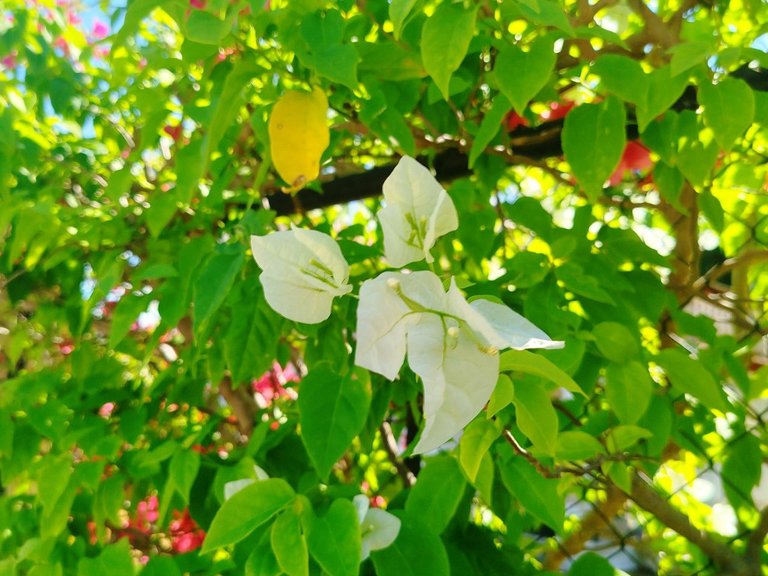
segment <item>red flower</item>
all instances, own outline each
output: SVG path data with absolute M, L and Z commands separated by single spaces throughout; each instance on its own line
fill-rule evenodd
M 622 182 L 624 175 L 626 171 L 638 172 L 642 173 L 652 168 L 654 164 L 650 157 L 650 151 L 637 141 L 629 141 L 626 145 L 620 161 L 609 180 L 610 186 L 615 186 Z
M 566 101 L 564 102 L 553 102 L 549 104 L 549 110 L 542 113 L 540 118 L 545 121 L 552 121 L 564 118 L 574 107 L 575 103 L 571 101 Z
M 206 4 L 206 0 L 189 0 L 189 4 L 192 8 L 199 9 L 201 10 L 205 8 Z
M 174 510 L 174 519 L 170 524 L 169 528 L 173 550 L 178 553 L 186 553 L 201 547 L 206 534 L 189 515 L 189 510 L 185 509 L 182 514 Z
M 521 116 L 515 111 L 510 111 L 507 115 L 505 119 L 505 123 L 507 128 L 507 131 L 511 133 L 521 126 L 529 126 L 529 123 L 527 119 Z

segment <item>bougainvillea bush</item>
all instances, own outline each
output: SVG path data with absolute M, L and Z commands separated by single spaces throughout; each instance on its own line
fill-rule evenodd
M 768 564 L 768 430 L 768 7 L 762 1 L 622 0 L 387 1 L 257 0 L 131 0 L 121 3 L 68 0 L 6 0 L 0 7 L 0 573 L 19 576 L 360 575 L 694 574 L 761 575 Z

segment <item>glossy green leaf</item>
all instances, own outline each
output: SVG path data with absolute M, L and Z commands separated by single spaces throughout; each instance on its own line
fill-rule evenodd
M 432 78 L 446 101 L 450 98 L 449 84 L 452 75 L 458 68 L 466 55 L 471 40 L 474 34 L 476 10 L 467 10 L 462 4 L 441 3 L 425 24 L 422 31 L 421 46 L 422 61 L 427 72 Z
M 763 460 L 760 440 L 752 434 L 748 433 L 729 444 L 728 452 L 725 456 L 722 473 L 724 483 L 723 487 L 727 497 L 732 506 L 737 509 L 745 507 L 750 510 L 753 506 L 753 499 L 751 495 L 753 488 L 760 482 Z
M 469 167 L 472 168 L 479 157 L 503 127 L 505 117 L 510 110 L 512 105 L 504 95 L 500 94 L 494 98 L 492 106 L 484 116 L 477 134 L 472 144 L 469 157 Z
M 529 439 L 537 450 L 547 455 L 554 456 L 557 446 L 558 418 L 547 391 L 544 387 L 523 381 L 515 386 L 515 396 L 513 400 L 516 410 L 516 421 L 519 428 Z
M 677 141 L 678 139 L 678 146 L 677 165 L 679 169 L 689 182 L 695 186 L 700 186 L 710 179 L 712 170 L 717 159 L 719 148 L 711 129 L 707 128 L 702 129 L 696 114 L 691 111 L 684 111 L 679 115 Z
M 280 568 L 289 576 L 307 576 L 309 572 L 309 554 L 305 536 L 300 516 L 295 509 L 289 507 L 277 517 L 272 526 L 271 533 L 271 546 Z
M 463 496 L 466 485 L 466 480 L 462 472 L 458 461 L 454 458 L 445 456 L 433 458 L 427 461 L 426 466 L 420 471 L 417 482 L 411 490 L 405 505 L 405 510 L 410 516 L 419 518 L 427 528 L 435 534 L 439 534 L 443 532 L 456 511 Z
M 355 370 L 347 376 L 341 377 L 328 366 L 321 366 L 311 371 L 309 375 L 302 380 L 298 404 L 302 430 L 301 438 L 318 473 L 322 478 L 326 478 L 335 462 L 341 457 L 365 424 L 371 400 L 370 383 L 368 373 L 363 370 Z
M 602 355 L 614 362 L 623 362 L 639 358 L 640 346 L 634 334 L 625 326 L 616 322 L 602 322 L 594 327 L 592 334 L 595 340 L 595 344 Z
M 399 40 L 404 26 L 408 20 L 414 8 L 418 4 L 418 0 L 392 0 L 389 4 L 389 17 L 393 26 L 393 33 L 396 40 Z
M 626 101 L 631 102 L 641 107 L 645 107 L 648 97 L 649 83 L 648 78 L 642 67 L 637 61 L 626 56 L 615 54 L 607 54 L 599 57 L 592 66 L 592 71 L 600 77 L 602 87 Z
M 238 542 L 246 537 L 262 524 L 266 522 L 293 500 L 295 495 L 293 489 L 284 480 L 275 478 L 257 482 L 244 488 L 225 501 L 217 512 L 212 521 L 202 547 L 202 553 L 206 553 L 228 545 Z
M 511 371 L 516 371 L 542 377 L 571 392 L 584 395 L 584 393 L 577 383 L 569 376 L 545 357 L 525 350 L 507 350 L 501 354 L 500 363 L 500 371 L 504 372 Z
M 698 88 L 698 99 L 703 108 L 703 115 L 706 125 L 711 128 L 719 145 L 726 150 L 730 150 L 737 138 L 741 136 L 752 123 L 755 113 L 755 99 L 752 90 L 747 83 L 740 79 L 727 78 L 717 84 L 703 83 Z
M 651 401 L 654 386 L 647 369 L 643 364 L 628 357 L 624 360 L 615 361 L 607 366 L 605 377 L 606 397 L 611 407 L 623 424 L 634 424 L 643 416 Z
M 491 446 L 500 435 L 501 430 L 497 422 L 479 417 L 465 428 L 459 443 L 459 464 L 470 482 L 475 483 L 483 459 Z
M 563 497 L 559 493 L 557 480 L 544 478 L 528 463 L 524 461 L 521 457 L 515 456 L 500 467 L 504 484 L 528 512 L 543 522 L 558 533 L 562 532 L 565 512 L 565 505 Z
M 588 433 L 576 430 L 561 432 L 558 437 L 558 443 L 556 453 L 557 459 L 570 460 L 585 460 L 605 452 L 601 443 L 592 435 Z
M 194 318 L 195 333 L 199 333 L 202 328 L 222 304 L 236 277 L 244 263 L 244 253 L 239 246 L 230 246 L 213 255 L 206 263 L 200 273 L 195 283 Z
M 673 349 L 665 349 L 654 359 L 665 371 L 673 387 L 679 391 L 693 396 L 698 399 L 706 406 L 711 409 L 716 409 L 724 412 L 728 411 L 728 405 L 724 398 L 722 390 L 710 372 L 698 361 L 690 357 L 681 351 Z
M 586 552 L 578 557 L 573 563 L 568 571 L 568 576 L 626 576 L 625 572 L 613 567 L 610 561 L 594 552 Z
M 449 576 L 450 572 L 448 556 L 446 549 L 441 539 L 431 530 L 426 527 L 421 519 L 403 511 L 397 510 L 392 512 L 401 520 L 401 527 L 397 538 L 393 544 L 384 549 L 372 552 L 371 557 L 378 576 Z
M 116 543 L 105 547 L 99 555 L 93 558 L 84 558 L 78 563 L 77 576 L 102 576 L 106 574 L 117 576 L 134 576 L 134 567 L 130 549 L 127 538 Z
M 683 75 L 673 75 L 669 66 L 657 69 L 649 74 L 649 82 L 647 104 L 643 107 L 637 107 L 636 112 L 639 131 L 643 132 L 650 122 L 670 108 L 682 94 L 687 84 L 687 77 Z
M 522 114 L 530 101 L 547 83 L 555 66 L 556 56 L 551 38 L 545 36 L 537 39 L 530 45 L 528 51 L 524 51 L 516 46 L 506 44 L 501 47 L 496 57 L 494 69 L 496 79 L 502 92 L 512 104 L 518 113 Z
M 335 499 L 324 515 L 314 517 L 311 521 L 308 537 L 309 552 L 312 556 L 329 576 L 357 576 L 359 569 L 361 545 L 361 535 L 355 506 L 349 500 L 341 499 Z
M 513 402 L 514 396 L 514 386 L 511 379 L 505 374 L 500 374 L 493 392 L 486 408 L 487 417 L 490 418 L 497 414 L 501 410 Z
M 604 102 L 597 104 L 584 104 L 573 109 L 566 117 L 562 137 L 563 151 L 576 179 L 589 197 L 594 200 L 599 196 L 604 184 L 619 163 L 626 143 L 625 128 L 625 113 L 623 104 L 617 97 L 609 96 Z

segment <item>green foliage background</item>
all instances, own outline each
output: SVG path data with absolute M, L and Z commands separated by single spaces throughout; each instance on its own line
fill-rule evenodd
M 0 11 L 0 527 L 0 573 L 21 575 L 328 574 L 530 574 L 566 570 L 573 575 L 614 574 L 612 550 L 631 551 L 636 564 L 664 574 L 762 574 L 768 528 L 766 453 L 768 241 L 768 69 L 768 7 L 758 0 L 721 1 L 561 0 L 336 2 L 131 0 L 112 15 L 112 34 L 105 38 L 77 22 L 80 4 L 7 0 Z M 415 459 L 403 451 L 419 431 L 421 384 L 406 368 L 395 383 L 353 369 L 355 307 L 340 299 L 330 320 L 318 326 L 297 325 L 279 317 L 265 304 L 247 238 L 295 223 L 335 235 L 358 283 L 386 268 L 374 218 L 383 179 L 402 153 L 434 166 L 459 211 L 460 227 L 434 249 L 439 272 L 457 277 L 468 296 L 490 294 L 567 344 L 562 351 L 502 355 L 502 376 L 487 409 L 443 453 Z M 267 123 L 272 105 L 285 90 L 319 85 L 330 98 L 332 135 L 320 180 L 291 198 L 270 166 Z M 359 564 L 359 527 L 350 498 L 361 491 L 402 519 L 398 540 Z M 271 476 L 223 505 L 224 483 L 253 476 L 256 463 Z M 640 160 L 621 154 L 629 141 L 638 141 L 652 153 Z M 153 495 L 160 504 L 149 519 L 145 510 Z M 606 542 L 615 549 L 579 555 Z M 182 531 L 197 544 L 180 549 Z M 274 362 L 297 373 L 289 382 Z

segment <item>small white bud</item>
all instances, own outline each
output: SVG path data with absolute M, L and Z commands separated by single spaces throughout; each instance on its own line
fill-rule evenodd
M 458 338 L 459 334 L 459 330 L 456 326 L 452 326 L 447 329 L 447 335 L 451 338 L 453 339 Z
M 398 290 L 399 289 L 401 284 L 399 279 L 393 278 L 389 278 L 388 280 L 387 278 L 387 283 L 388 287 L 394 290 Z

